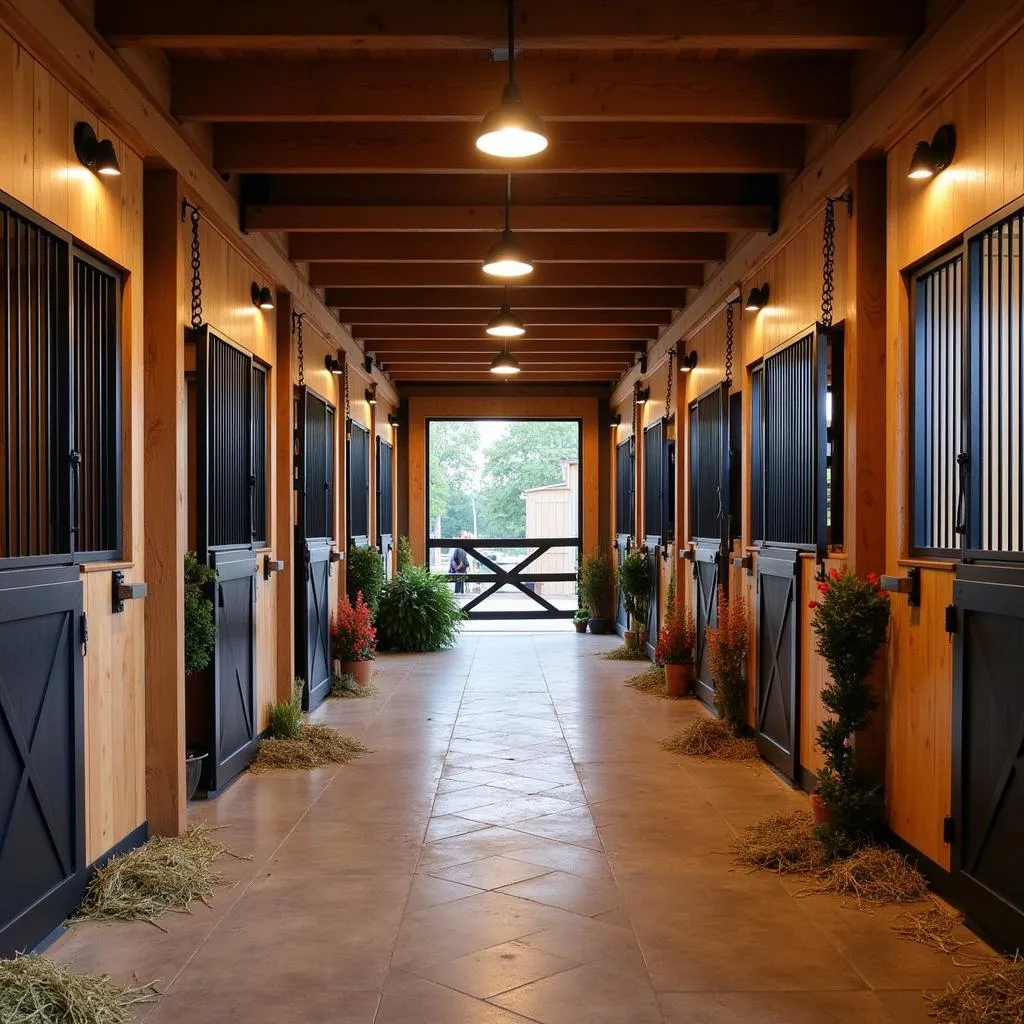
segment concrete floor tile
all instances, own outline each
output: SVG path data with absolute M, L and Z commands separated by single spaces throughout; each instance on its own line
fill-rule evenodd
M 423 977 L 478 998 L 487 998 L 578 966 L 575 962 L 517 942 L 508 942 L 420 971 Z

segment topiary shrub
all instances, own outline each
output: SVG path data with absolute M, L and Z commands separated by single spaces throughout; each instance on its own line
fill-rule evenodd
M 464 617 L 456 602 L 446 577 L 434 575 L 427 568 L 414 566 L 404 570 L 386 583 L 380 595 L 377 614 L 378 646 L 381 650 L 404 652 L 431 652 L 454 646 L 459 637 L 459 625 Z
M 203 670 L 207 667 L 212 657 L 216 633 L 213 605 L 205 593 L 205 588 L 216 580 L 216 572 L 197 560 L 194 552 L 187 552 L 184 563 L 184 626 L 185 672 L 189 674 Z
M 399 538 L 397 550 L 397 558 L 396 571 L 400 573 L 413 566 L 413 556 L 410 539 L 406 534 Z
M 376 615 L 379 596 L 385 581 L 385 572 L 381 556 L 377 550 L 369 547 L 364 548 L 354 546 L 349 549 L 346 590 L 351 601 L 355 602 L 358 594 L 362 592 L 363 598 L 372 615 Z

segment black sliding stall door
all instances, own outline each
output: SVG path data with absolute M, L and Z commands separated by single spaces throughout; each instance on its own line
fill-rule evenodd
M 369 547 L 370 452 L 370 438 L 369 431 L 359 423 L 350 420 L 348 424 L 347 459 L 347 506 L 349 546 Z
M 120 277 L 112 268 L 73 248 L 70 237 L 0 193 L 0 497 L 0 759 L 0 958 L 33 947 L 62 922 L 80 899 L 85 882 L 83 645 L 87 636 L 79 562 L 120 557 Z
M 709 708 L 714 706 L 714 687 L 707 656 L 706 628 L 717 626 L 717 587 L 728 587 L 728 572 L 719 571 L 726 563 L 729 544 L 729 388 L 723 382 L 690 405 L 690 512 L 691 536 L 695 542 L 693 571 L 695 580 L 696 670 L 695 693 Z
M 390 579 L 394 573 L 393 476 L 393 445 L 379 437 L 376 442 L 376 504 L 378 545 L 385 571 L 385 578 Z
M 330 691 L 331 680 L 329 591 L 332 568 L 331 556 L 334 544 L 334 455 L 335 409 L 305 386 L 296 395 L 296 465 L 297 519 L 295 531 L 295 560 L 300 569 L 295 575 L 296 595 L 296 675 L 304 681 L 303 706 L 308 711 L 318 706 Z
M 630 437 L 616 445 L 616 477 L 617 483 L 615 555 L 617 566 L 621 564 L 631 549 L 635 527 L 635 461 L 634 438 Z M 629 624 L 620 588 L 616 587 L 616 630 L 621 635 L 629 628 Z
M 661 620 L 659 566 L 664 546 L 674 540 L 675 496 L 675 442 L 667 437 L 669 421 L 662 417 L 649 425 L 644 432 L 643 474 L 644 478 L 644 544 L 650 566 L 652 580 L 647 623 L 647 653 L 653 657 Z
M 210 793 L 220 790 L 252 761 L 258 740 L 256 693 L 256 549 L 266 542 L 266 371 L 255 363 L 252 356 L 205 326 L 194 332 L 197 372 L 197 456 L 196 523 L 198 556 L 218 574 L 211 593 L 217 630 L 212 665 L 194 687 L 190 697 L 197 705 L 188 716 L 192 725 L 189 743 L 207 751 L 201 787 Z
M 1024 488 L 1022 477 L 1024 409 L 1024 359 L 1021 348 L 1024 325 L 1024 268 L 1022 264 L 1023 212 L 1019 211 L 983 226 L 966 241 L 966 326 L 963 349 L 963 437 L 956 508 L 935 507 L 951 500 L 952 452 L 936 438 L 932 450 L 942 453 L 927 486 L 935 500 L 917 523 L 937 547 L 959 533 L 963 555 L 954 584 L 957 632 L 955 637 L 953 767 L 953 870 L 968 918 L 993 942 L 1011 951 L 1024 945 L 1024 874 L 1021 869 L 1024 838 L 1024 640 Z M 939 357 L 945 336 L 940 317 L 958 316 L 957 295 L 935 307 L 940 323 L 918 308 L 914 355 L 923 356 L 922 347 L 930 340 L 919 332 L 932 328 L 930 348 Z

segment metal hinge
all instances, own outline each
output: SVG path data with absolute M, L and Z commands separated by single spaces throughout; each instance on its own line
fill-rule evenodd
M 950 844 L 954 843 L 956 839 L 956 826 L 955 819 L 951 816 L 945 816 L 943 822 L 943 839 L 945 843 Z
M 952 603 L 945 607 L 945 631 L 952 636 L 958 633 L 958 621 L 957 608 L 956 604 Z
M 80 641 L 83 657 L 87 656 L 89 635 L 87 614 L 83 612 L 80 616 Z

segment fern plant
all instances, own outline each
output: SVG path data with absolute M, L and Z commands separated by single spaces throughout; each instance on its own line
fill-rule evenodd
M 434 575 L 427 568 L 414 566 L 405 570 L 386 583 L 380 595 L 377 618 L 378 647 L 383 650 L 411 652 L 430 652 L 453 646 L 458 640 L 460 624 L 464 616 L 457 604 L 446 577 Z
M 206 595 L 206 587 L 216 581 L 216 572 L 198 561 L 194 552 L 187 552 L 184 561 L 184 628 L 185 672 L 189 674 L 203 670 L 208 666 L 213 654 L 216 632 L 213 604 Z

